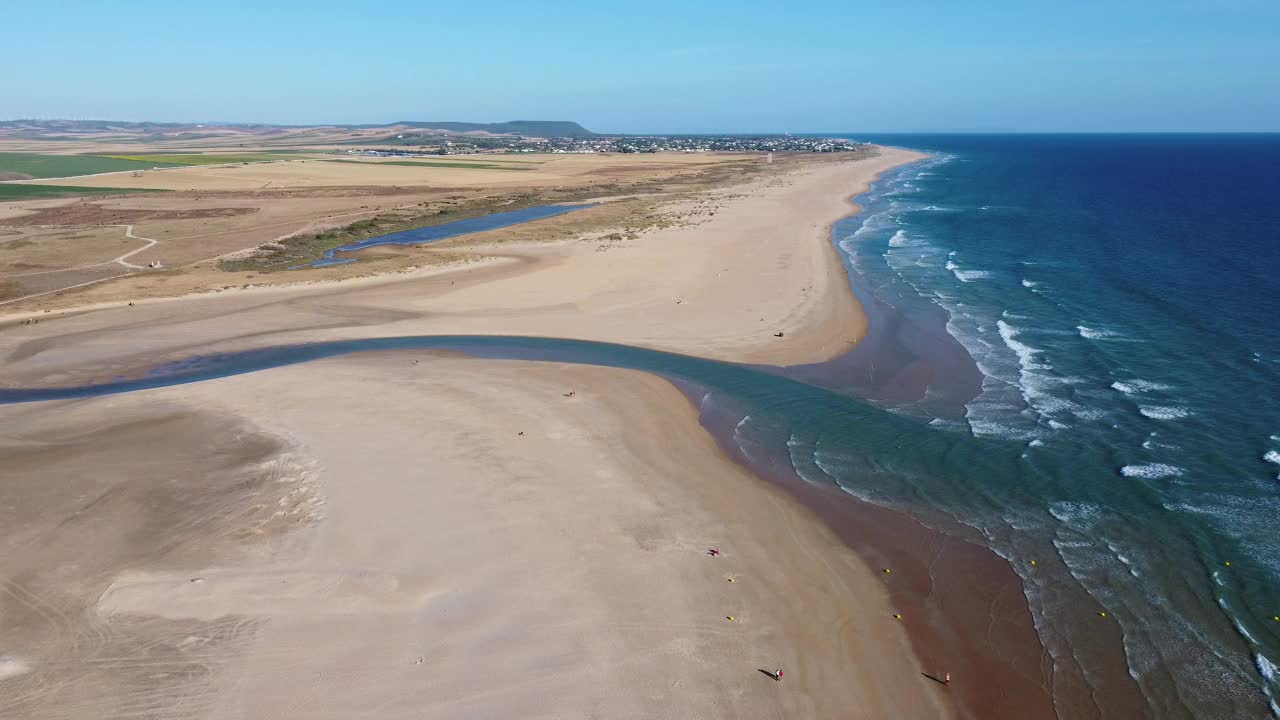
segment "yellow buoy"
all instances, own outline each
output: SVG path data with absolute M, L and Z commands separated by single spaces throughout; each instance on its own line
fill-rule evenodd
M 1104 618 L 1107 617 L 1107 613 L 1104 611 L 1098 613 L 1099 616 Z
M 1275 615 L 1277 616 L 1273 616 L 1273 621 L 1277 621 L 1280 622 L 1280 615 Z
M 735 621 L 735 617 L 733 616 L 726 616 L 726 619 L 732 622 Z
M 882 571 L 886 574 L 892 573 L 891 572 L 891 570 L 887 568 L 886 568 Z
M 1231 566 L 1231 562 L 1229 561 L 1227 561 L 1224 563 L 1226 567 L 1230 567 Z
M 1030 563 L 1030 565 L 1035 566 L 1037 563 L 1037 561 L 1035 560 L 1031 560 Z
M 903 615 L 895 613 L 893 616 L 896 619 L 901 619 Z
M 734 578 L 728 578 L 727 581 L 731 583 L 735 581 Z

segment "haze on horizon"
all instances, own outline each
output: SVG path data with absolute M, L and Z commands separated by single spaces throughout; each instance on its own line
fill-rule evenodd
M 583 1 L 532 3 L 492 2 L 480 7 L 402 0 L 189 4 L 128 0 L 114 4 L 72 1 L 14 4 L 5 9 L 9 58 L 26 58 L 22 72 L 11 73 L 0 96 L 0 119 L 51 118 L 299 124 L 385 123 L 400 120 L 503 121 L 517 119 L 568 119 L 598 132 L 1075 131 L 1280 131 L 1280 43 L 1275 42 L 1280 4 L 1263 0 L 1142 0 L 1120 4 L 1089 1 L 1051 6 L 1006 0 L 968 6 L 932 0 L 898 8 L 886 3 L 822 0 L 786 6 L 757 1 L 655 2 L 611 9 Z

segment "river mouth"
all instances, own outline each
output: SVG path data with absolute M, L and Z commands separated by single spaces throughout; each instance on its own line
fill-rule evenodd
M 786 377 L 773 368 L 762 368 L 625 345 L 559 338 L 496 336 L 401 336 L 286 345 L 202 356 L 146 368 L 119 379 L 91 385 L 0 390 L 0 404 L 86 398 L 199 382 L 357 353 L 394 351 L 453 352 L 479 359 L 506 359 L 591 365 L 648 371 L 673 381 L 699 406 L 703 424 L 730 456 L 772 482 L 779 483 L 823 519 L 874 567 L 895 567 L 892 591 L 897 606 L 917 620 L 909 631 L 918 657 L 934 666 L 966 666 L 996 681 L 956 689 L 968 706 L 988 710 L 1013 704 L 1021 717 L 1048 717 L 1051 701 L 1043 692 L 1044 676 L 1027 682 L 1010 658 L 1027 667 L 1045 666 L 1022 596 L 1019 581 L 1002 560 L 984 548 L 981 536 L 955 519 L 973 514 L 983 480 L 1011 472 L 1021 445 L 942 431 L 851 396 Z M 954 462 L 972 471 L 942 484 Z M 952 562 L 939 570 L 931 560 L 940 551 Z M 998 629 L 987 628 L 993 611 L 1004 618 Z M 919 590 L 939 586 L 953 588 L 945 594 Z M 982 629 L 975 637 L 964 635 L 965 629 Z
M 593 203 L 561 205 L 543 205 L 496 213 L 372 237 L 325 251 L 322 258 L 311 263 L 293 266 L 288 269 L 293 270 L 340 265 L 357 262 L 358 258 L 342 256 L 379 246 L 392 245 L 419 245 L 454 237 L 499 229 L 592 207 Z

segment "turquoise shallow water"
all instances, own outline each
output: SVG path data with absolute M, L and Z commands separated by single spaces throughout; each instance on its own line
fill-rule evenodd
M 1274 664 L 1280 655 L 1276 467 L 1267 453 L 1280 451 L 1276 388 L 1280 342 L 1269 318 L 1277 307 L 1275 173 L 1278 138 L 916 137 L 894 141 L 933 150 L 935 158 L 890 174 L 859 200 L 865 212 L 836 226 L 834 238 L 850 263 L 856 290 L 871 309 L 873 336 L 843 363 L 779 372 L 603 343 L 537 338 L 401 337 L 279 347 L 195 358 L 155 369 L 148 377 L 82 388 L 0 391 L 0 402 L 23 402 L 127 392 L 248 372 L 354 352 L 396 349 L 450 349 L 481 357 L 524 358 L 650 370 L 701 387 L 703 413 L 736 419 L 728 438 L 756 465 L 781 468 L 980 542 L 1007 559 L 1021 577 L 1039 636 L 1055 660 L 1055 674 L 1101 688 L 1117 680 L 1101 675 L 1108 654 L 1119 652 L 1155 717 L 1210 718 L 1263 717 L 1274 711 Z M 1081 607 L 1104 607 L 1121 638 L 1119 649 L 1099 640 L 1098 618 Z M 915 367 L 910 379 L 885 369 Z

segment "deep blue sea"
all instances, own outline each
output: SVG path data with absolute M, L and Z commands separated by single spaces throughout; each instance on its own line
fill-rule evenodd
M 1280 662 L 1280 286 L 1280 135 L 1032 135 L 870 136 L 854 138 L 929 151 L 934 157 L 891 174 L 859 200 L 866 212 L 837 227 L 837 241 L 866 291 L 902 314 L 944 311 L 946 332 L 963 346 L 982 373 L 981 390 L 958 414 L 933 412 L 928 402 L 902 403 L 894 410 L 923 419 L 945 432 L 1019 443 L 1024 448 L 1011 475 L 969 480 L 988 497 L 959 514 L 1007 558 L 1022 559 L 1050 549 L 1070 576 L 1047 580 L 1018 561 L 1044 643 L 1065 663 L 1088 632 L 1059 621 L 1056 603 L 1076 583 L 1122 625 L 1127 664 L 1160 716 L 1248 717 L 1255 711 L 1247 697 L 1261 692 L 1278 716 L 1276 664 Z
M 871 334 L 844 360 L 818 368 L 754 368 L 625 346 L 550 338 L 395 337 L 282 346 L 195 358 L 154 369 L 148 376 L 81 388 L 0 390 L 0 403 L 81 397 L 192 382 L 349 353 L 391 349 L 448 348 L 483 357 L 514 357 L 647 369 L 700 387 L 704 422 L 753 464 L 829 486 L 988 546 L 1020 575 L 1039 638 L 1053 658 L 1053 689 L 1060 717 L 1133 717 L 1106 704 L 1117 682 L 1139 687 L 1150 716 L 1165 718 L 1259 718 L 1280 713 L 1280 324 L 1280 136 L 931 136 L 852 136 L 929 151 L 932 158 L 891 172 L 857 200 L 865 211 L 836 225 L 832 239 L 845 255 L 854 289 L 871 317 Z

